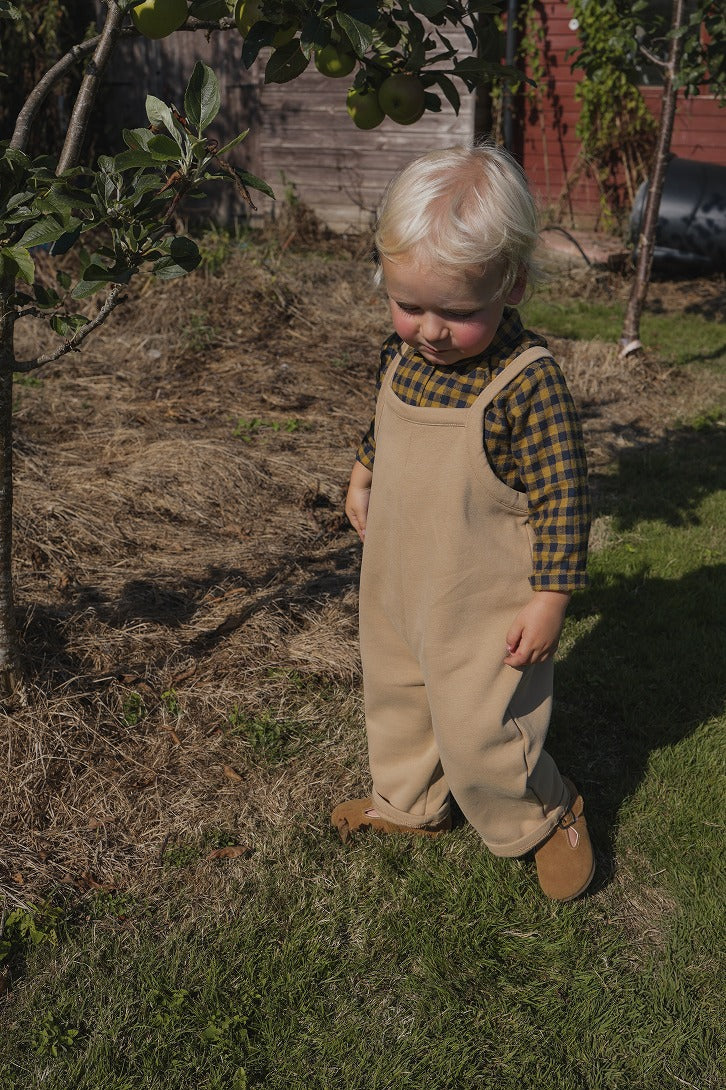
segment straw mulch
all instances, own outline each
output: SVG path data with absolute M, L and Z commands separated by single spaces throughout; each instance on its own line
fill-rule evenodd
M 0 712 L 3 758 L 0 793 L 0 886 L 12 906 L 64 889 L 132 888 L 148 881 L 180 843 L 234 844 L 247 852 L 293 820 L 323 830 L 329 806 L 345 792 L 366 786 L 356 635 L 357 539 L 344 520 L 343 499 L 354 448 L 371 415 L 377 344 L 389 329 L 386 312 L 360 247 L 323 243 L 304 252 L 262 243 L 230 250 L 223 268 L 157 287 L 143 281 L 82 352 L 46 368 L 37 383 L 17 386 L 15 574 L 26 683 Z M 599 344 L 552 342 L 583 408 L 592 463 L 602 467 L 622 445 L 646 441 L 704 395 L 652 360 L 624 366 L 612 348 Z M 22 333 L 24 355 L 38 350 L 43 330 L 30 324 Z

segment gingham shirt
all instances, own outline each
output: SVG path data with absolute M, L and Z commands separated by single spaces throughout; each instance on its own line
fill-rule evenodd
M 528 365 L 488 406 L 484 418 L 483 445 L 495 474 L 509 486 L 527 494 L 530 523 L 534 533 L 532 587 L 536 590 L 572 591 L 587 585 L 586 563 L 590 518 L 590 502 L 585 451 L 578 415 L 563 375 L 554 360 L 547 358 Z M 392 381 L 393 392 L 405 403 L 422 407 L 463 408 L 470 406 L 494 377 L 520 353 L 530 347 L 547 345 L 542 338 L 524 329 L 516 309 L 506 309 L 496 335 L 485 354 L 453 365 L 436 366 L 415 352 L 400 362 Z M 376 389 L 378 394 L 386 370 L 402 343 L 395 333 L 384 342 Z M 374 419 L 358 450 L 357 459 L 372 470 L 375 453 Z

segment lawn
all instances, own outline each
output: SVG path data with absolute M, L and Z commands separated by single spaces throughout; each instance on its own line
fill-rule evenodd
M 3 1039 L 0 1043 L 0 1090 L 409 1090 L 535 1090 L 713 1090 L 722 1085 L 724 694 L 726 690 L 726 450 L 719 406 L 726 363 L 722 325 L 687 308 L 701 289 L 683 295 L 684 314 L 628 373 L 596 331 L 615 321 L 622 285 L 579 282 L 549 289 L 533 312 L 567 367 L 585 419 L 596 511 L 590 588 L 573 600 L 560 650 L 550 751 L 583 789 L 599 866 L 589 896 L 565 906 L 545 901 L 530 862 L 494 859 L 462 820 L 447 837 L 431 842 L 368 836 L 343 847 L 328 825 L 331 804 L 367 786 L 355 630 L 358 547 L 339 510 L 352 449 L 369 416 L 377 341 L 386 316 L 355 254 L 280 254 L 272 247 L 230 256 L 229 269 L 172 287 L 155 326 L 141 294 L 85 361 L 55 369 L 18 393 L 18 587 L 29 681 L 22 701 L 1 713 L 8 777 L 4 803 Z M 554 301 L 580 292 L 569 316 Z M 662 332 L 656 287 L 650 321 Z

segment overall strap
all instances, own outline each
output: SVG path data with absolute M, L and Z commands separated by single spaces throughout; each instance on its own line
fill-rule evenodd
M 402 340 L 400 349 L 397 350 L 387 365 L 381 384 L 380 391 L 382 393 L 386 387 L 391 387 L 393 379 L 400 362 L 409 358 L 414 354 L 415 349 Z
M 483 390 L 476 403 L 480 409 L 486 408 L 501 391 L 530 364 L 541 359 L 554 359 L 552 353 L 539 345 L 525 350 L 513 359 Z

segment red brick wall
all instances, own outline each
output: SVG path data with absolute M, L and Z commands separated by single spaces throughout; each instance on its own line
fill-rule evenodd
M 574 132 L 580 111 L 573 92 L 584 74 L 580 71 L 572 72 L 566 53 L 577 44 L 577 32 L 569 28 L 572 12 L 569 4 L 560 0 L 544 0 L 537 6 L 544 30 L 541 58 L 545 73 L 534 108 L 525 101 L 522 105 L 523 120 L 520 143 L 520 152 L 523 164 L 544 209 L 549 210 L 560 223 L 591 227 L 598 222 L 600 211 L 599 188 L 591 174 L 579 167 L 580 144 Z M 672 146 L 673 153 L 686 158 L 726 165 L 726 110 L 707 94 L 679 102 Z M 658 87 L 643 88 L 645 100 L 657 117 L 660 108 L 661 92 Z

